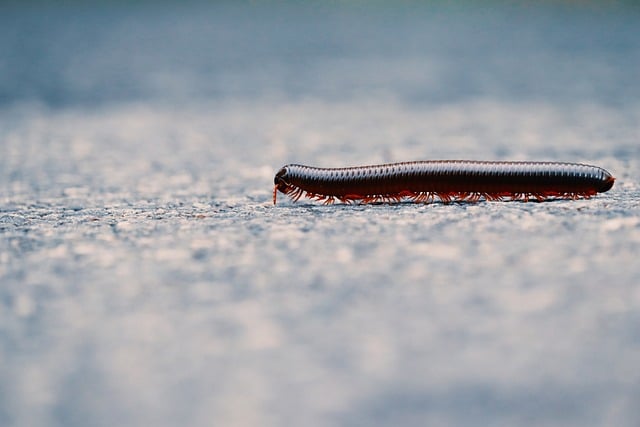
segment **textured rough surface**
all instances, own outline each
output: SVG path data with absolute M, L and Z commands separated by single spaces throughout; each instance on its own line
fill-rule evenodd
M 0 424 L 4 426 L 223 425 L 375 425 L 636 426 L 640 424 L 640 103 L 636 71 L 640 68 L 640 30 L 637 9 L 495 7 L 491 10 L 377 6 L 366 10 L 356 6 L 241 8 L 218 4 L 130 8 L 104 5 L 97 9 L 31 9 L 15 6 L 0 15 L 0 289 Z M 395 161 L 445 158 L 574 161 L 603 166 L 618 178 L 612 190 L 589 200 L 540 203 L 414 204 L 355 206 L 270 201 L 274 172 L 288 162 L 341 166 Z

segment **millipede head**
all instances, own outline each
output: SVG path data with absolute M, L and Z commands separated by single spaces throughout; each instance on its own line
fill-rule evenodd
M 274 178 L 274 182 L 273 203 L 276 204 L 276 199 L 277 191 L 287 194 L 290 190 L 291 185 L 287 182 L 288 171 L 286 166 L 280 169 L 276 174 Z

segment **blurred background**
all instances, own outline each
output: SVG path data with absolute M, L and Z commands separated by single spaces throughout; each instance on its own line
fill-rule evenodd
M 636 1 L 370 1 L 141 2 L 136 1 L 1 1 L 0 6 L 0 426 L 348 425 L 640 426 L 640 263 L 640 8 Z M 311 203 L 272 202 L 273 174 L 284 164 L 292 162 L 329 167 L 412 160 L 446 159 L 580 161 L 608 168 L 618 180 L 611 191 L 586 201 L 326 207 Z
M 595 1 L 499 2 L 400 1 L 270 2 L 124 2 L 114 1 L 26 2 L 2 2 L 2 21 L 0 101 L 4 107 L 26 102 L 40 103 L 53 108 L 84 106 L 96 107 L 118 102 L 183 103 L 235 99 L 298 100 L 308 98 L 336 101 L 361 97 L 372 98 L 389 97 L 409 103 L 452 103 L 475 99 L 532 100 L 570 104 L 590 102 L 625 106 L 638 100 L 638 9 L 635 2 Z

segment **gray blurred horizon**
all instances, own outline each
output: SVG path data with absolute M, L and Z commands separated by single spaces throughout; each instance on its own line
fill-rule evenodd
M 549 102 L 624 105 L 637 103 L 640 93 L 636 81 L 639 68 L 637 30 L 640 8 L 617 2 L 490 2 L 481 6 L 468 2 L 414 2 L 361 4 L 357 2 L 241 2 L 162 2 L 158 4 L 99 1 L 86 4 L 45 2 L 6 4 L 0 17 L 0 108 L 22 103 L 37 103 L 53 107 L 89 107 L 121 102 L 188 103 L 235 99 L 315 99 L 390 98 L 411 103 L 448 103 L 488 97 L 518 102 L 522 99 Z

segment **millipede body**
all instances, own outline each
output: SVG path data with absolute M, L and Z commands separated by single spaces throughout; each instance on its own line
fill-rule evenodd
M 294 164 L 285 165 L 276 173 L 274 181 L 273 201 L 275 205 L 278 190 L 296 201 L 303 196 L 330 204 L 337 200 L 346 203 L 400 202 L 404 200 L 424 203 L 439 200 L 443 202 L 491 200 L 536 200 L 589 198 L 597 193 L 609 191 L 616 179 L 607 171 L 597 166 L 575 163 L 547 162 L 503 161 L 438 160 L 434 161 L 420 161 L 340 168 L 320 168 Z

